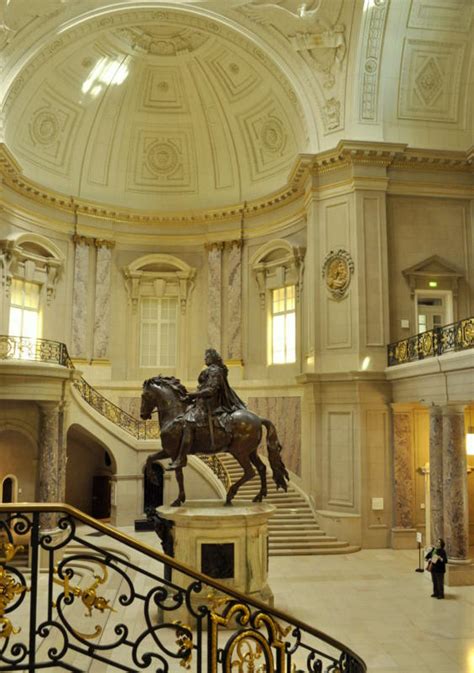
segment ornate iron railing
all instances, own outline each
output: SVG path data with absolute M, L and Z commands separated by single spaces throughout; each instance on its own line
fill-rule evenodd
M 13 360 L 36 361 L 64 366 L 74 370 L 74 365 L 68 353 L 66 345 L 59 342 L 42 339 L 35 339 L 4 335 L 0 335 L 0 360 Z M 91 386 L 83 377 L 72 382 L 74 386 L 85 401 L 100 414 L 137 439 L 157 439 L 159 435 L 159 424 L 155 421 L 140 421 L 129 414 L 113 403 Z
M 4 335 L 0 335 L 0 359 L 7 360 L 13 359 L 16 360 L 37 361 L 56 364 L 68 367 L 72 364 L 67 351 L 66 345 L 60 342 L 42 339 L 34 339 L 27 337 L 23 337 Z
M 227 491 L 231 487 L 232 481 L 228 472 L 220 457 L 217 455 L 201 454 L 197 454 L 197 457 L 201 459 L 213 472 L 216 476 L 222 483 Z
M 145 670 L 175 673 L 179 665 L 193 673 L 245 672 L 290 673 L 365 673 L 366 665 L 354 652 L 329 636 L 263 603 L 251 599 L 102 523 L 67 505 L 16 503 L 0 507 L 0 670 L 17 671 L 48 669 L 78 672 L 88 670 L 92 664 L 130 673 Z M 17 536 L 28 540 L 30 561 L 25 566 L 14 557 L 20 551 Z M 57 529 L 46 533 L 40 530 L 40 517 L 58 517 Z
M 438 356 L 453 351 L 459 351 L 474 348 L 474 318 L 468 318 L 445 326 L 426 331 L 391 344 L 388 347 L 388 366 L 392 366 L 420 360 L 434 356 Z
M 81 396 L 90 406 L 107 419 L 137 439 L 157 439 L 159 436 L 159 424 L 155 421 L 141 421 L 135 418 L 113 403 L 91 386 L 83 377 L 72 382 L 74 386 Z

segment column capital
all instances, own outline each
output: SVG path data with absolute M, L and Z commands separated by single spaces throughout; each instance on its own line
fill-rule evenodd
M 212 242 L 208 242 L 204 244 L 204 246 L 207 252 L 219 251 L 221 252 L 224 250 L 225 244 L 223 241 L 216 241 Z

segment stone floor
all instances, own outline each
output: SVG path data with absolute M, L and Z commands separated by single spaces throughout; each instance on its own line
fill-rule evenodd
M 269 582 L 275 596 L 275 606 L 295 616 L 348 645 L 366 661 L 369 673 L 419 673 L 426 670 L 441 673 L 474 673 L 474 587 L 446 587 L 446 598 L 442 601 L 431 598 L 431 579 L 417 571 L 417 551 L 364 550 L 346 556 L 278 558 L 270 559 Z

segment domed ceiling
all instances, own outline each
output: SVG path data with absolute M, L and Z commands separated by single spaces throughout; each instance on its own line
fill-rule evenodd
M 0 140 L 15 158 L 26 180 L 64 195 L 111 206 L 164 213 L 229 208 L 286 189 L 298 154 L 333 150 L 341 140 L 386 142 L 428 149 L 468 151 L 474 141 L 474 41 L 473 0 L 166 0 L 0 0 Z
M 7 98 L 6 140 L 27 176 L 45 186 L 67 194 L 124 207 L 169 211 L 222 206 L 264 195 L 285 184 L 296 155 L 308 147 L 308 133 L 297 97 L 288 79 L 256 45 L 236 31 L 208 17 L 173 9 L 124 11 L 85 22 L 69 30 L 42 49 L 24 71 Z

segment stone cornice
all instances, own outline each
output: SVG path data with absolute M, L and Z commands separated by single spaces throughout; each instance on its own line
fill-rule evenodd
M 357 166 L 377 167 L 385 170 L 414 171 L 425 173 L 435 172 L 472 174 L 474 170 L 474 146 L 465 151 L 427 150 L 408 148 L 406 144 L 342 140 L 336 148 L 316 154 L 302 154 L 296 160 L 286 185 L 281 189 L 262 198 L 231 205 L 225 208 L 164 213 L 127 209 L 71 197 L 41 186 L 23 175 L 21 168 L 5 144 L 0 143 L 0 172 L 3 183 L 18 194 L 43 205 L 95 220 L 105 220 L 134 225 L 156 225 L 174 227 L 180 224 L 192 225 L 197 224 L 205 225 L 234 222 L 245 214 L 246 219 L 259 216 L 291 204 L 304 195 L 309 178 Z M 464 188 L 469 192 L 469 185 Z

